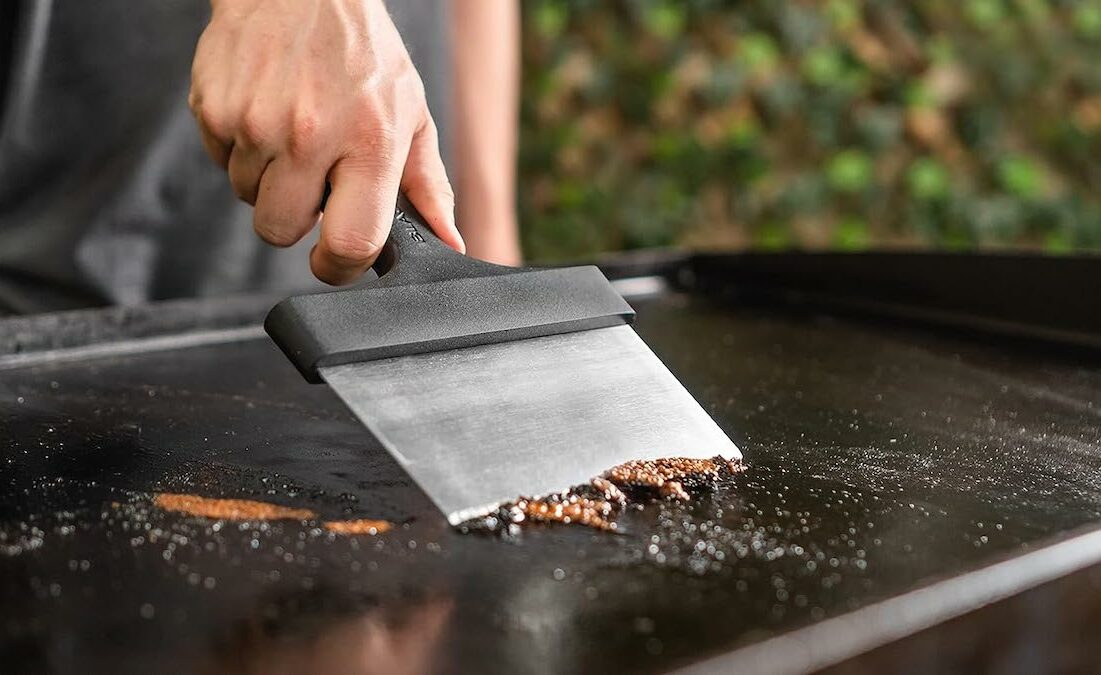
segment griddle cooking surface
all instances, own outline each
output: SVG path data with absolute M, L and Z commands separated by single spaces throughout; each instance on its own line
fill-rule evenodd
M 745 452 L 750 469 L 728 488 L 689 507 L 663 502 L 626 515 L 621 536 L 565 527 L 530 528 L 515 542 L 457 534 L 326 387 L 307 385 L 264 339 L 0 371 L 0 628 L 2 663 L 65 671 L 237 671 L 305 668 L 307 654 L 416 666 L 434 651 L 437 666 L 495 671 L 658 671 L 748 644 L 1019 552 L 1067 531 L 1101 520 L 1100 370 L 1045 355 L 889 326 L 726 308 L 681 295 L 636 302 L 639 332 Z M 316 510 L 322 518 L 385 518 L 401 525 L 379 536 L 339 537 L 306 522 L 222 523 L 155 510 L 149 495 L 163 491 L 260 500 Z

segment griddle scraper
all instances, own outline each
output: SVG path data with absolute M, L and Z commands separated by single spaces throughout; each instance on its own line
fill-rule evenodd
M 738 449 L 628 325 L 635 313 L 595 266 L 532 270 L 492 265 L 456 253 L 440 242 L 406 201 L 401 199 L 390 236 L 375 266 L 380 279 L 354 289 L 288 298 L 274 307 L 264 323 L 269 334 L 309 382 L 327 382 L 455 525 L 519 496 L 541 496 L 582 483 L 629 459 L 740 457 Z

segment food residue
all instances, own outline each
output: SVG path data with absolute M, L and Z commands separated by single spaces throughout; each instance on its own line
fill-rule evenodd
M 690 490 L 706 489 L 712 486 L 724 476 L 737 474 L 744 470 L 745 466 L 740 460 L 727 460 L 721 457 L 716 457 L 711 459 L 669 458 L 654 460 L 635 460 L 614 467 L 604 474 L 604 478 L 622 489 L 633 489 L 656 490 L 660 496 L 686 500 L 690 499 Z
M 154 496 L 154 505 L 161 509 L 193 516 L 221 520 L 244 521 L 289 520 L 313 520 L 318 518 L 318 513 L 309 509 L 288 507 L 256 500 L 212 498 L 190 494 L 160 493 Z M 330 532 L 351 535 L 367 534 L 371 535 L 383 533 L 392 528 L 393 524 L 387 521 L 371 519 L 356 519 L 341 521 L 323 521 L 322 526 Z
M 282 519 L 305 520 L 316 518 L 316 513 L 310 509 L 293 508 L 252 500 L 211 498 L 188 494 L 160 493 L 155 496 L 154 505 L 164 510 L 182 513 L 189 515 L 221 520 L 278 520 Z
M 392 525 L 389 521 L 369 519 L 355 519 L 357 520 L 337 521 L 327 521 L 323 523 L 324 527 L 330 531 L 342 534 L 368 534 L 372 535 L 386 532 L 392 528 Z
M 740 473 L 746 469 L 744 462 L 716 456 L 710 459 L 675 457 L 652 460 L 635 460 L 613 467 L 586 484 L 575 486 L 565 491 L 538 498 L 521 497 L 502 505 L 492 514 L 469 521 L 461 527 L 464 531 L 481 530 L 503 533 L 513 532 L 524 522 L 577 524 L 607 531 L 617 531 L 616 517 L 629 504 L 637 504 L 656 497 L 686 501 L 691 499 L 692 494 L 714 489 L 720 481 Z
M 608 519 L 616 509 L 610 501 L 581 496 L 572 491 L 538 499 L 520 498 L 508 505 L 510 521 L 516 523 L 526 520 L 530 522 L 548 522 L 577 523 L 598 529 L 609 530 L 616 529 L 615 524 Z

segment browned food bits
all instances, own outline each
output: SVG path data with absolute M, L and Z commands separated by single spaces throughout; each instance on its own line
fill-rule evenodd
M 591 485 L 599 491 L 605 501 L 612 502 L 622 507 L 627 504 L 627 497 L 616 485 L 606 478 L 600 477 L 592 478 Z
M 154 496 L 153 503 L 158 508 L 191 516 L 220 520 L 243 521 L 294 520 L 315 520 L 319 515 L 311 509 L 294 508 L 253 500 L 212 498 L 189 494 L 159 493 Z M 380 534 L 392 528 L 393 524 L 387 521 L 370 519 L 327 521 L 321 523 L 327 531 L 343 535 Z M 122 505 L 114 504 L 116 508 Z
M 667 480 L 662 483 L 659 488 L 659 494 L 663 497 L 670 498 L 674 498 L 679 500 L 686 501 L 690 499 L 690 495 L 684 487 L 679 481 L 671 480 Z
M 722 477 L 737 474 L 745 469 L 743 462 L 716 457 L 711 459 L 669 458 L 654 460 L 636 460 L 619 465 L 604 473 L 604 477 L 622 489 L 643 488 L 655 490 L 662 496 L 688 500 L 690 490 L 712 485 Z
M 608 501 L 583 497 L 573 494 L 557 495 L 542 499 L 518 499 L 512 506 L 524 516 L 518 520 L 512 517 L 513 522 L 521 522 L 525 520 L 533 522 L 548 522 L 575 523 L 603 530 L 616 530 L 616 525 L 607 519 L 613 512 L 613 505 Z
M 269 503 L 242 499 L 228 499 L 212 498 L 189 494 L 159 493 L 154 498 L 154 504 L 161 509 L 196 516 L 214 519 L 239 521 L 288 519 L 295 520 L 307 520 L 317 516 L 312 510 L 287 507 Z
M 334 521 L 327 521 L 323 523 L 324 527 L 329 531 L 339 534 L 354 535 L 362 534 L 373 535 L 380 534 L 390 530 L 393 526 L 390 522 L 382 520 L 368 519 L 355 519 L 357 520 Z
M 537 499 L 522 497 L 499 508 L 496 513 L 465 523 L 462 530 L 485 530 L 504 533 L 515 531 L 523 522 L 577 524 L 608 531 L 616 531 L 615 517 L 630 503 L 638 503 L 657 497 L 689 501 L 693 493 L 713 489 L 720 481 L 745 471 L 744 462 L 719 457 L 704 459 L 674 457 L 665 459 L 631 461 L 612 468 L 586 485 L 575 486 L 564 492 Z

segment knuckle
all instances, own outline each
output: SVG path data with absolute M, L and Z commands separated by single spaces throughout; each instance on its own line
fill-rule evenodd
M 394 154 L 398 145 L 398 131 L 396 127 L 391 121 L 385 123 L 377 126 L 367 133 L 365 139 L 367 148 L 382 156 L 388 157 Z
M 429 175 L 423 172 L 419 172 L 406 184 L 406 192 L 434 199 L 437 203 L 454 204 L 455 200 L 455 195 L 453 187 L 447 178 L 434 175 Z
M 440 179 L 435 186 L 435 191 L 447 201 L 453 203 L 455 202 L 455 195 L 453 187 L 449 180 L 445 179 Z
M 193 86 L 189 89 L 187 105 L 192 114 L 198 117 L 198 113 L 201 108 L 201 93 Z
M 433 193 L 453 202 L 455 198 L 454 189 L 443 166 L 442 160 L 430 157 L 425 157 L 423 152 L 411 155 L 416 161 L 410 161 L 406 166 L 402 181 L 404 189 Z
M 383 121 L 371 120 L 357 125 L 355 143 L 357 155 L 372 158 L 375 163 L 384 163 L 388 160 L 395 158 L 399 145 L 399 130 L 393 122 L 388 120 Z
M 201 99 L 196 101 L 192 111 L 201 128 L 207 130 L 210 134 L 216 138 L 225 138 L 228 134 L 228 126 L 224 116 L 213 107 L 203 103 Z
M 425 90 L 423 82 L 420 76 L 411 60 L 407 58 L 402 60 L 398 67 L 396 75 L 393 79 L 396 85 L 395 90 L 406 96 L 413 96 L 415 101 L 419 99 L 423 100 L 425 96 Z
M 394 154 L 401 144 L 411 138 L 415 129 L 422 123 L 420 115 L 406 115 L 405 97 L 397 92 L 397 87 L 391 83 L 370 95 L 361 99 L 355 107 L 351 128 L 358 146 L 367 148 L 375 152 L 390 155 Z
M 309 157 L 317 146 L 320 126 L 320 118 L 315 112 L 300 110 L 292 114 L 289 128 L 288 149 L 291 156 L 297 159 L 303 159 Z
M 420 123 L 417 134 L 428 142 L 438 146 L 439 140 L 439 134 L 437 126 L 430 112 L 426 106 L 423 110 Z
M 351 109 L 354 124 L 358 126 L 374 126 L 381 120 L 387 118 L 387 111 L 386 106 L 379 94 L 380 88 L 386 85 L 381 85 L 362 88 L 354 97 L 351 102 Z
M 240 133 L 244 141 L 256 147 L 265 146 L 270 137 L 270 127 L 264 114 L 259 106 L 251 105 L 244 110 L 240 122 Z

